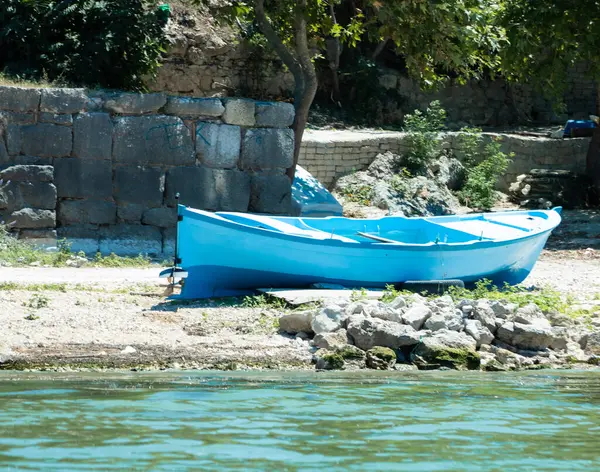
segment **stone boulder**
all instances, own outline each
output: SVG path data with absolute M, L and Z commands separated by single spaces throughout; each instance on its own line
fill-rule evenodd
M 328 333 L 335 331 L 341 328 L 345 319 L 345 314 L 343 309 L 335 304 L 330 306 L 326 307 L 312 317 L 311 322 L 311 326 L 312 330 L 315 334 Z
M 584 348 L 586 353 L 597 356 L 600 356 L 600 331 L 594 331 L 588 335 Z
M 449 158 L 445 156 L 441 156 L 430 164 L 429 169 L 434 179 L 441 185 L 446 187 L 451 190 L 459 190 L 464 185 L 466 178 L 466 170 L 462 163 L 457 158 Z
M 395 364 L 397 359 L 396 354 L 392 349 L 385 347 L 380 346 L 376 346 L 366 351 L 366 363 L 367 367 L 372 369 L 379 370 L 387 370 L 393 368 Z
M 496 331 L 495 315 L 494 311 L 487 300 L 478 300 L 475 304 L 473 309 L 472 318 L 481 322 L 481 324 L 493 333 Z
M 431 317 L 432 313 L 431 309 L 427 306 L 423 304 L 413 304 L 402 316 L 402 320 L 405 324 L 409 325 L 416 330 L 419 330 L 427 320 Z
M 360 195 L 361 202 L 368 206 L 375 206 L 393 213 L 400 213 L 409 216 L 426 216 L 452 214 L 457 213 L 462 206 L 446 185 L 435 179 L 433 171 L 425 170 L 424 175 L 408 175 L 403 171 L 402 158 L 388 151 L 378 155 L 366 171 L 357 172 L 343 177 L 337 181 L 335 189 L 337 193 L 350 198 L 355 195 Z
M 443 330 L 423 338 L 420 343 L 416 346 L 411 354 L 411 361 L 417 365 L 420 369 L 427 369 L 443 367 L 447 367 L 460 370 L 470 369 L 478 369 L 480 365 L 480 357 L 476 350 L 476 341 L 471 337 L 466 334 L 448 330 Z
M 311 333 L 312 331 L 311 322 L 313 313 L 309 311 L 305 311 L 303 312 L 297 312 L 282 316 L 279 320 L 279 324 L 280 330 L 290 334 L 294 334 L 302 332 L 307 333 Z
M 316 334 L 313 340 L 313 345 L 318 348 L 326 349 L 330 350 L 347 345 L 349 340 L 345 329 L 337 330 L 339 331 Z
M 455 310 L 448 310 L 432 316 L 425 321 L 424 325 L 425 329 L 434 331 L 443 330 L 461 331 L 464 327 L 464 322 L 461 310 L 453 311 Z
M 518 323 L 525 324 L 532 324 L 533 322 L 540 323 L 542 322 L 542 320 L 546 321 L 543 313 L 537 305 L 533 303 L 530 303 L 527 305 L 517 309 L 514 315 L 513 321 Z
M 497 337 L 502 341 L 510 345 L 512 345 L 521 349 L 537 351 L 538 350 L 543 350 L 549 347 L 553 340 L 553 333 L 546 320 L 545 323 L 534 320 L 531 324 L 524 324 L 516 322 L 507 322 L 497 329 Z
M 506 319 L 508 317 L 514 314 L 518 307 L 517 304 L 504 301 L 500 300 L 490 301 L 490 306 L 496 318 Z
M 420 338 L 419 332 L 408 326 L 396 323 L 378 319 L 366 318 L 351 320 L 348 326 L 348 333 L 356 346 L 364 350 L 368 350 L 375 346 L 381 346 L 396 349 L 407 346 L 412 346 L 418 343 Z
M 314 357 L 316 364 L 316 369 L 321 370 L 340 370 L 344 368 L 344 359 L 340 354 L 322 349 L 315 353 Z
M 394 322 L 401 323 L 403 318 L 402 311 L 399 309 L 395 309 L 389 305 L 382 302 L 378 302 L 373 305 L 369 315 L 372 317 Z
M 467 320 L 465 324 L 465 332 L 473 338 L 475 339 L 478 348 L 483 344 L 489 344 L 494 340 L 494 336 L 487 327 L 486 327 L 478 320 Z

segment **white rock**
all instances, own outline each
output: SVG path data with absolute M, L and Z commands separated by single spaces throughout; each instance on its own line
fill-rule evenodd
M 518 309 L 515 314 L 513 321 L 518 323 L 525 324 L 539 323 L 543 320 L 547 321 L 544 316 L 542 310 L 536 305 L 532 303 Z
M 504 319 L 513 314 L 514 314 L 518 306 L 517 304 L 504 301 L 500 300 L 495 300 L 490 303 L 490 307 L 494 313 L 497 318 L 502 318 Z
M 478 320 L 493 333 L 496 330 L 495 315 L 489 304 L 488 300 L 478 300 L 475 305 L 472 316 L 473 319 Z
M 312 332 L 311 322 L 313 313 L 309 311 L 305 311 L 301 312 L 296 312 L 280 317 L 279 322 L 280 329 L 285 332 L 292 334 L 300 333 L 301 332 L 308 333 Z
M 402 321 L 406 324 L 412 326 L 415 330 L 419 330 L 422 327 L 426 320 L 432 316 L 432 312 L 428 306 L 419 304 L 413 304 L 402 316 Z
M 395 309 L 402 309 L 407 307 L 407 303 L 403 296 L 397 296 L 393 301 L 389 303 L 389 306 Z
M 483 326 L 483 324 L 478 320 L 467 320 L 465 324 L 465 332 L 475 339 L 478 348 L 483 344 L 487 345 L 493 341 L 494 337 L 487 327 Z
M 431 316 L 425 321 L 424 326 L 427 329 L 434 331 L 442 330 L 447 328 L 446 320 L 444 316 L 440 314 L 436 314 Z
M 378 302 L 372 309 L 370 313 L 372 317 L 395 322 L 402 323 L 402 310 L 393 308 L 391 306 L 381 302 Z
M 471 305 L 463 305 L 462 308 L 462 312 L 467 315 L 471 314 L 473 310 L 473 306 Z
M 131 346 L 127 345 L 121 352 L 121 354 L 132 354 L 137 352 L 136 349 Z
M 312 331 L 316 334 L 331 332 L 335 331 L 342 327 L 343 322 L 346 318 L 345 314 L 342 309 L 342 308 L 336 305 L 332 305 L 322 309 L 319 313 L 313 316 L 311 320 L 311 325 Z
M 348 344 L 348 337 L 345 329 L 340 329 L 340 330 L 333 332 L 316 334 L 313 340 L 313 345 L 319 348 L 331 350 Z

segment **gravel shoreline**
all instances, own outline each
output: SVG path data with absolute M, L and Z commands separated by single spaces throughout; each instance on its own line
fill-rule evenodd
M 216 302 L 186 303 L 168 302 L 164 296 L 164 281 L 156 278 L 159 269 L 33 268 L 0 268 L 0 282 L 4 288 L 0 293 L 0 369 L 45 369 L 56 370 L 109 368 L 146 369 L 183 368 L 202 369 L 314 369 L 313 356 L 316 349 L 307 338 L 279 333 L 278 320 L 284 312 L 266 305 L 252 307 L 220 305 Z M 574 297 L 578 303 L 588 303 L 600 294 L 600 251 L 588 250 L 546 250 L 524 285 L 547 286 Z

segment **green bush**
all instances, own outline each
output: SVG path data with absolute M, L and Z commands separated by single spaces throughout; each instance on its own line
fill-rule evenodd
M 442 150 L 440 132 L 445 126 L 446 112 L 441 106 L 440 101 L 432 101 L 425 112 L 417 110 L 412 114 L 404 116 L 404 128 L 407 133 L 407 137 L 408 151 L 404 158 L 404 161 L 409 170 L 416 172 L 420 171 L 431 161 L 441 156 Z
M 163 8 L 156 8 L 155 0 L 2 0 L 0 11 L 0 67 L 6 74 L 23 78 L 38 79 L 43 78 L 52 82 L 76 84 L 81 86 L 143 90 L 143 77 L 154 74 L 167 41 L 163 30 L 169 13 Z
M 508 155 L 501 151 L 501 144 L 497 138 L 485 144 L 480 129 L 464 129 L 460 137 L 463 162 L 467 170 L 467 179 L 465 184 L 458 194 L 461 203 L 470 207 L 486 211 L 491 209 L 498 199 L 498 194 L 495 189 L 499 177 L 505 173 L 511 161 L 513 154 Z

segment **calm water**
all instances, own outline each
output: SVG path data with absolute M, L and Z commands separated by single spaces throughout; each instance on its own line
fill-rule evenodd
M 33 375 L 0 373 L 0 470 L 370 470 L 468 471 L 473 470 L 531 471 L 536 470 L 600 470 L 600 373 L 571 373 L 497 374 L 428 372 L 424 373 L 370 374 L 211 374 Z

